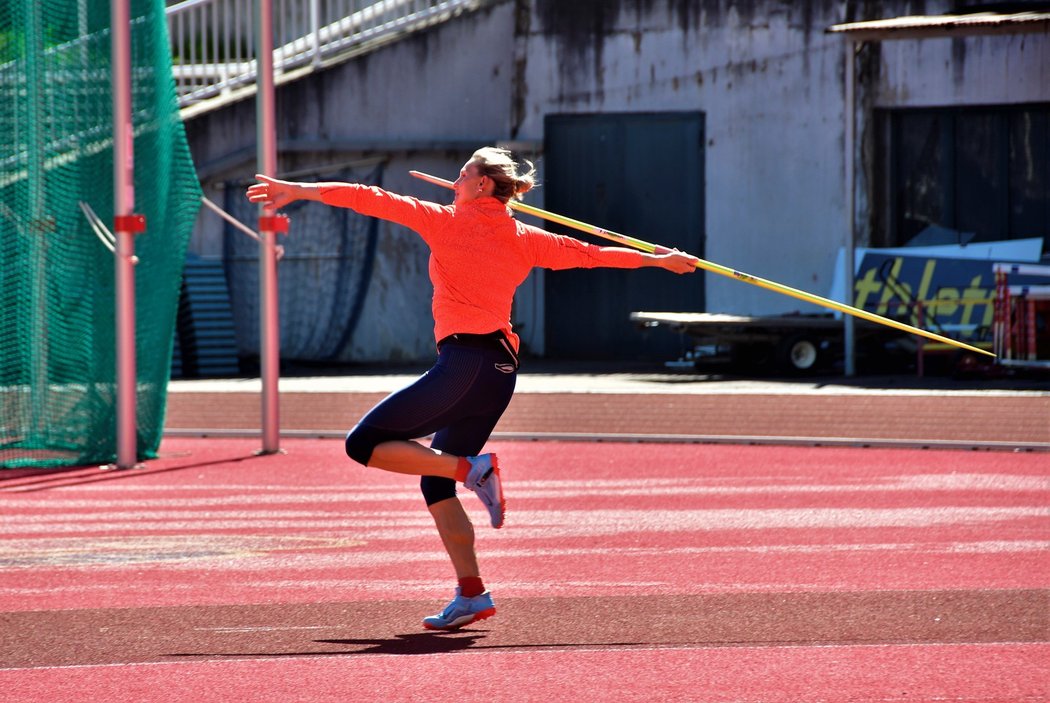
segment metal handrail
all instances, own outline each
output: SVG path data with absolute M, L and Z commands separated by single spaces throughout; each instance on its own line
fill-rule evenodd
M 481 6 L 483 0 L 274 0 L 274 72 L 279 76 L 299 69 L 316 70 L 327 61 L 432 25 Z M 255 0 L 184 0 L 166 8 L 172 54 L 173 70 L 181 109 L 207 101 L 224 102 L 239 89 L 254 86 L 256 76 L 255 41 L 253 29 Z

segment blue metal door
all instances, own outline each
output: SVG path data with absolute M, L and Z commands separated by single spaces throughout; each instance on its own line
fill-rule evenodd
M 543 186 L 546 209 L 601 227 L 700 256 L 704 256 L 704 125 L 702 112 L 551 115 L 545 121 L 545 173 Z M 703 272 L 680 276 L 659 269 L 629 270 L 598 269 L 547 272 L 545 279 L 545 332 L 547 357 L 568 359 L 655 360 L 678 356 L 683 341 L 667 330 L 640 331 L 628 320 L 631 311 L 704 311 Z M 615 244 L 551 225 L 552 230 L 604 245 Z

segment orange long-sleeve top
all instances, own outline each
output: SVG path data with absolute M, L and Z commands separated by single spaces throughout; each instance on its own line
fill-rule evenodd
M 533 267 L 556 269 L 605 267 L 636 268 L 644 264 L 645 256 L 639 252 L 615 247 L 600 247 L 524 224 L 514 219 L 508 207 L 494 197 L 483 197 L 461 205 L 443 205 L 389 192 L 378 187 L 355 184 L 324 184 L 320 188 L 322 202 L 397 223 L 412 229 L 422 237 L 430 249 L 429 274 L 433 287 L 432 307 L 436 342 L 456 333 L 481 334 L 502 331 L 517 351 L 521 342 L 512 329 L 510 317 L 514 293 Z

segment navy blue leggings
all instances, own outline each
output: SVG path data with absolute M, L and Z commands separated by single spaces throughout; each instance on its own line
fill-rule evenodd
M 458 456 L 473 456 L 480 453 L 511 399 L 516 384 L 516 365 L 504 349 L 465 346 L 451 340 L 442 343 L 436 364 L 411 385 L 390 395 L 369 411 L 346 436 L 346 453 L 360 464 L 367 465 L 376 446 L 387 441 L 417 439 L 433 434 L 432 448 Z M 456 495 L 455 481 L 444 477 L 422 476 L 421 489 L 428 506 Z

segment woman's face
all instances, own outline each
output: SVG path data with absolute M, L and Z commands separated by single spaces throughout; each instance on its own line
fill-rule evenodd
M 463 204 L 487 195 L 491 195 L 494 185 L 490 179 L 480 174 L 478 166 L 475 162 L 469 161 L 461 169 L 458 179 L 454 182 L 455 204 Z

